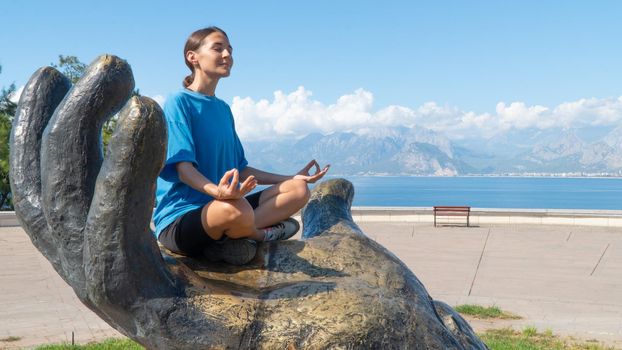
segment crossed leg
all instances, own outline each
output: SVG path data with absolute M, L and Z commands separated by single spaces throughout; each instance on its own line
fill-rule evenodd
M 259 206 L 254 210 L 255 216 L 255 227 L 262 228 L 275 224 L 291 216 L 301 209 L 309 201 L 310 192 L 306 182 L 302 180 L 294 180 L 292 179 L 279 183 L 268 188 L 263 191 L 259 199 Z
M 232 200 L 214 200 L 204 206 L 201 215 L 202 224 L 205 231 L 212 239 L 218 240 L 225 236 L 233 239 L 248 238 L 258 241 L 263 241 L 264 235 L 262 228 L 273 225 L 291 216 L 303 207 L 309 199 L 310 192 L 305 181 L 291 179 L 269 187 L 263 191 L 259 199 L 259 205 L 254 211 L 247 200 L 243 198 Z

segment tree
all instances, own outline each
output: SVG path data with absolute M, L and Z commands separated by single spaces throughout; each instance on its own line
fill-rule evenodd
M 59 55 L 59 60 L 57 64 L 51 62 L 51 66 L 57 69 L 63 73 L 74 85 L 84 73 L 87 67 L 87 65 L 83 63 L 75 56 L 67 56 Z
M 0 209 L 4 210 L 5 209 L 12 210 L 9 179 L 9 137 L 11 129 L 11 119 L 6 113 L 0 113 Z
M 16 88 L 14 82 L 7 88 L 3 87 L 0 93 L 0 112 L 12 117 L 15 113 L 16 108 L 16 104 L 11 99 L 11 95 L 15 92 Z M 2 72 L 2 67 L 0 64 L 0 75 Z
M 7 89 L 3 87 L 0 93 L 0 210 L 12 210 L 10 183 L 9 182 L 9 140 L 13 117 L 15 116 L 16 104 L 11 99 L 12 94 L 15 92 L 15 85 L 11 84 Z M 2 68 L 0 65 L 0 73 L 2 72 Z

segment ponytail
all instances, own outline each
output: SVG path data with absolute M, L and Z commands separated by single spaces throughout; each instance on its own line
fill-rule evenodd
M 184 88 L 186 88 L 190 85 L 191 85 L 194 80 L 194 71 L 193 73 L 189 75 L 184 78 L 183 83 Z

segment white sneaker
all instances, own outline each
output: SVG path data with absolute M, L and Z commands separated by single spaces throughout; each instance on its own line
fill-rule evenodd
M 264 241 L 286 240 L 290 238 L 296 234 L 300 228 L 298 221 L 292 218 L 287 219 L 282 221 L 277 224 L 263 229 L 265 235 L 264 237 Z

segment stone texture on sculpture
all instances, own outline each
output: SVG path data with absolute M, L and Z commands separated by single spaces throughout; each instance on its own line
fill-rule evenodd
M 118 57 L 104 55 L 94 61 L 81 80 L 72 87 L 66 78 L 53 68 L 42 68 L 33 75 L 21 96 L 11 137 L 11 183 L 16 213 L 33 243 L 72 287 L 81 301 L 116 329 L 150 349 L 211 349 L 262 348 L 318 349 L 333 348 L 355 349 L 486 349 L 470 327 L 450 306 L 432 299 L 418 279 L 397 257 L 363 234 L 353 221 L 350 212 L 354 189 L 348 181 L 340 179 L 323 182 L 313 190 L 310 203 L 303 209 L 304 239 L 261 244 L 256 258 L 248 265 L 238 267 L 187 258 L 160 249 L 149 227 L 156 179 L 164 160 L 166 143 L 166 126 L 161 108 L 147 97 L 130 97 L 134 84 L 130 66 Z M 120 110 L 118 125 L 112 137 L 106 158 L 102 157 L 100 131 L 103 121 Z

